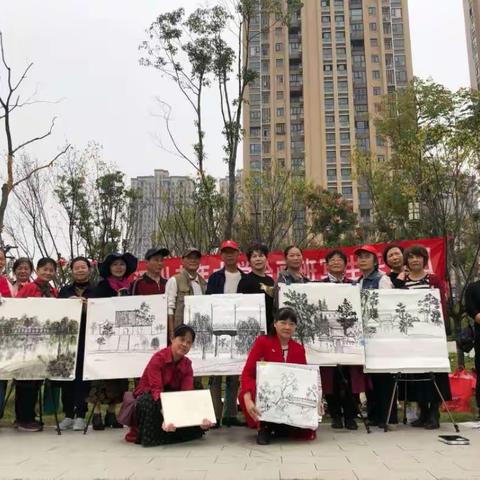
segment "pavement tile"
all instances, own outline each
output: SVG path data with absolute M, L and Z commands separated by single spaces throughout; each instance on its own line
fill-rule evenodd
M 352 465 L 346 457 L 340 458 L 334 458 L 326 457 L 322 458 L 316 457 L 315 460 L 315 465 L 318 471 L 323 471 L 327 470 L 329 471 L 347 469 L 352 470 Z
M 281 480 L 292 479 L 298 480 L 317 479 L 319 474 L 314 465 L 282 465 L 279 470 Z

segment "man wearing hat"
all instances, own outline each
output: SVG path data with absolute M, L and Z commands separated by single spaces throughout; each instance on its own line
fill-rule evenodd
M 232 240 L 225 240 L 220 247 L 220 253 L 224 266 L 223 268 L 213 273 L 208 280 L 206 294 L 228 294 L 237 293 L 237 288 L 240 281 L 246 274 L 238 268 L 239 248 L 237 243 Z M 222 376 L 212 376 L 210 379 L 210 388 L 212 396 L 217 423 L 217 428 L 222 425 L 229 426 L 239 426 L 246 425 L 237 419 L 237 399 L 239 384 L 239 376 L 226 376 L 225 399 L 223 406 L 221 396 Z
M 182 271 L 173 276 L 168 280 L 165 288 L 168 299 L 168 338 L 170 338 L 174 328 L 183 323 L 185 302 L 184 298 L 188 295 L 201 295 L 205 294 L 206 288 L 206 281 L 198 273 L 198 269 L 200 265 L 201 253 L 197 248 L 191 247 L 186 249 L 182 256 Z
M 165 287 L 167 280 L 161 276 L 161 271 L 164 265 L 163 261 L 165 257 L 169 256 L 170 252 L 167 248 L 151 248 L 145 253 L 146 267 L 146 272 L 132 284 L 131 291 L 131 295 L 146 295 L 161 294 L 165 293 Z

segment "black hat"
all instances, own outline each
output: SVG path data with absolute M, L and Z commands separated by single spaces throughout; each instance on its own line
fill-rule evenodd
M 198 248 L 192 247 L 188 247 L 184 252 L 182 256 L 183 259 L 193 253 L 196 253 L 200 259 L 202 256 L 201 252 Z
M 192 336 L 192 342 L 194 342 L 196 334 L 194 330 L 191 326 L 184 324 L 180 324 L 174 329 L 172 338 L 185 335 L 185 333 L 190 332 Z
M 166 248 L 157 248 L 153 247 L 155 248 L 151 248 L 146 252 L 145 257 L 145 259 L 148 260 L 152 257 L 156 255 L 161 255 L 162 257 L 166 257 L 170 255 L 170 251 Z
M 115 260 L 120 259 L 124 261 L 126 265 L 126 270 L 125 277 L 130 276 L 136 270 L 137 266 L 137 258 L 129 253 L 122 253 L 117 252 L 109 254 L 104 260 L 99 266 L 98 269 L 101 276 L 105 279 L 111 275 L 110 268 L 111 265 Z

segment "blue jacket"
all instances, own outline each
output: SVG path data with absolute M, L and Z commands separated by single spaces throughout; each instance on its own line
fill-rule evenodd
M 372 273 L 365 278 L 361 277 L 358 281 L 362 280 L 363 279 L 362 285 L 362 289 L 378 289 L 380 280 L 383 274 L 382 273 L 378 271 L 378 267 L 376 267 Z
M 222 268 L 211 275 L 208 279 L 206 291 L 205 293 L 208 295 L 211 294 L 224 294 L 224 288 L 226 279 L 225 274 L 225 268 Z M 246 274 L 242 270 L 238 269 L 240 273 L 242 279 Z

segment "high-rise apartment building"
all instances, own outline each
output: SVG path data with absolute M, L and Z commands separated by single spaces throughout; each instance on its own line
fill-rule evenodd
M 368 221 L 372 213 L 368 193 L 358 186 L 352 171 L 351 154 L 356 145 L 360 150 L 373 152 L 381 160 L 389 153 L 381 138 L 376 135 L 373 119 L 380 106 L 382 96 L 406 85 L 413 77 L 407 0 L 305 0 L 300 13 L 294 17 L 288 27 L 275 22 L 274 16 L 257 14 L 250 37 L 249 66 L 260 75 L 248 88 L 248 100 L 244 112 L 244 124 L 246 135 L 244 146 L 244 170 L 246 175 L 275 168 L 289 168 L 293 173 L 327 189 L 338 192 L 348 199 L 364 221 Z M 295 237 L 302 237 L 302 223 L 300 219 L 293 232 Z
M 467 45 L 471 83 L 471 87 L 477 90 L 480 90 L 480 0 L 463 0 L 466 28 Z
M 155 239 L 158 234 L 158 227 L 160 219 L 165 218 L 171 210 L 174 204 L 178 205 L 184 202 L 191 202 L 191 198 L 194 190 L 194 182 L 192 178 L 185 176 L 171 176 L 167 170 L 155 169 L 153 176 L 142 176 L 131 179 L 131 187 L 138 192 L 139 198 L 136 207 L 136 216 L 135 229 L 133 233 L 132 253 L 142 258 L 146 251 L 156 244 Z

